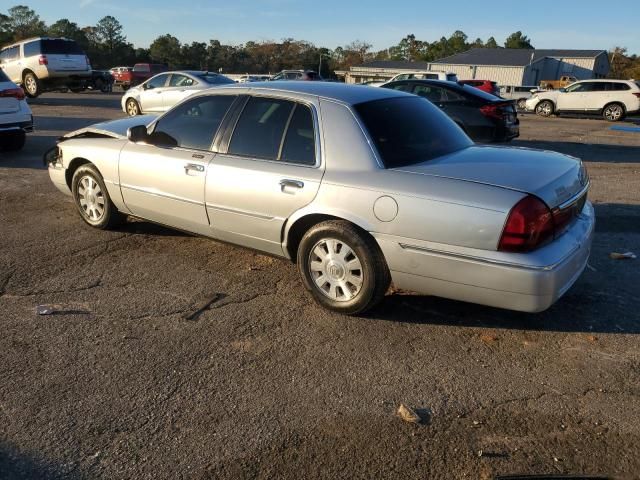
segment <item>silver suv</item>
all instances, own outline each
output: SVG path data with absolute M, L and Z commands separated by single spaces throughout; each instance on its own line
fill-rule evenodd
M 86 82 L 91 77 L 91 67 L 89 59 L 75 41 L 64 38 L 58 38 L 39 37 L 23 40 L 4 47 L 0 51 L 0 67 L 13 82 L 22 86 L 29 97 L 36 97 L 44 91 L 59 88 L 68 88 L 73 91 L 83 89 Z

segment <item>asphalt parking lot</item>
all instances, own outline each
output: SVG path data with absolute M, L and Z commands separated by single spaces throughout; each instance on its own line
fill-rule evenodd
M 582 157 L 588 164 L 597 216 L 597 231 L 589 267 L 566 296 L 544 314 L 528 315 L 429 297 L 393 293 L 367 317 L 343 317 L 320 309 L 303 290 L 294 265 L 246 250 L 134 220 L 116 231 L 97 231 L 83 224 L 70 200 L 52 187 L 40 156 L 62 133 L 105 119 L 121 117 L 118 94 L 46 94 L 31 102 L 37 129 L 22 152 L 0 156 L 0 478 L 144 479 L 211 478 L 455 478 L 490 479 L 499 474 L 601 474 L 623 479 L 640 478 L 640 260 L 611 260 L 609 252 L 640 252 L 640 133 L 612 131 L 609 124 L 598 119 L 521 117 L 521 138 L 512 144 L 554 150 Z M 405 424 L 393 414 L 400 402 L 416 408 L 426 420 L 420 425 Z M 48 316 L 36 315 L 36 305 L 55 304 L 64 311 Z

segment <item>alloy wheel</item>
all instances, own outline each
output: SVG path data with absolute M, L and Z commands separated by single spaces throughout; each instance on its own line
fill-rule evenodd
M 610 121 L 615 121 L 620 120 L 623 114 L 623 110 L 621 106 L 617 105 L 611 105 L 606 107 L 604 114 L 606 119 Z

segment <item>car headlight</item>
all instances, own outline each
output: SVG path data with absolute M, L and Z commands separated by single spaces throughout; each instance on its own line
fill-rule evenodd
M 43 158 L 43 162 L 46 167 L 50 165 L 56 166 L 57 165 L 62 166 L 62 152 L 60 148 L 56 145 L 57 146 L 51 148 L 44 153 Z

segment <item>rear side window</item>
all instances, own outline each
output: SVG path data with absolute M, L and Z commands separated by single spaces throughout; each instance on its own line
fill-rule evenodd
M 251 97 L 246 105 L 237 123 L 227 151 L 231 154 L 274 160 L 278 160 L 283 135 L 295 103 L 285 100 L 271 98 Z
M 378 100 L 355 105 L 354 108 L 364 123 L 382 159 L 386 168 L 395 168 L 424 162 L 472 146 L 473 142 L 439 109 L 424 99 L 408 96 L 397 98 Z
M 47 39 L 43 40 L 40 40 L 40 49 L 42 54 L 47 54 L 84 55 L 84 53 L 77 43 L 71 40 L 53 39 Z
M 163 117 L 158 122 L 151 137 L 153 143 L 170 146 L 176 146 L 190 149 L 209 150 L 212 144 L 215 135 L 226 113 L 236 97 L 231 95 L 221 95 L 217 96 L 204 96 L 195 98 L 179 105 L 170 111 Z
M 283 143 L 280 160 L 286 162 L 307 165 L 315 165 L 315 142 L 314 127 L 312 115 L 310 108 L 301 104 L 297 104 L 291 118 Z
M 31 42 L 25 43 L 23 46 L 24 57 L 29 57 L 37 55 L 41 54 L 40 53 L 40 41 L 33 41 Z
M 612 82 L 608 84 L 609 86 L 608 90 L 617 91 L 626 91 L 631 89 L 631 88 L 628 84 L 624 83 L 614 82 Z
M 220 75 L 212 73 L 205 74 L 199 75 L 198 74 L 198 78 L 209 84 L 215 85 L 222 84 L 234 84 L 235 82 L 229 78 L 224 76 L 225 75 Z

